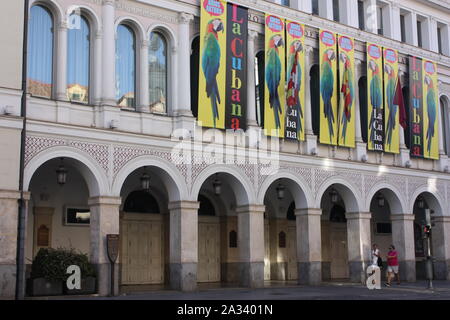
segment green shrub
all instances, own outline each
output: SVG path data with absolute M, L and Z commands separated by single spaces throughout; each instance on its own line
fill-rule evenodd
M 38 252 L 32 263 L 31 278 L 40 278 L 42 277 L 49 281 L 56 280 L 66 281 L 70 274 L 65 273 L 70 265 L 76 265 L 80 267 L 81 271 L 81 277 L 84 278 L 92 276 L 95 277 L 95 269 L 89 261 L 87 255 L 81 252 L 77 253 L 74 249 L 68 249 L 60 248 L 56 249 L 50 248 L 41 248 Z

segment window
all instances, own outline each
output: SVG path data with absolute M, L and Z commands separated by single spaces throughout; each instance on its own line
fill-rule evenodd
M 264 72 L 265 64 L 265 60 L 264 51 L 260 51 L 256 54 L 255 61 L 255 80 L 256 86 L 255 91 L 256 95 L 256 108 L 257 122 L 260 127 L 264 127 L 264 96 L 265 76 Z
M 367 92 L 367 78 L 368 77 L 364 76 L 359 79 L 358 83 L 359 97 L 360 119 L 361 125 L 362 131 L 361 129 L 362 137 L 363 141 L 367 143 L 368 114 L 367 107 L 368 109 Z
M 446 154 L 449 155 L 450 153 L 450 132 L 449 127 L 450 129 L 449 108 L 448 100 L 441 96 L 440 101 L 441 110 L 442 128 L 442 136 L 444 149 Z
M 135 73 L 136 55 L 135 36 L 130 27 L 123 25 L 119 25 L 117 30 L 116 51 L 116 96 L 118 105 L 124 107 L 135 107 L 135 79 L 136 71 Z
M 311 2 L 312 10 L 312 14 L 315 15 L 319 15 L 319 5 L 318 0 L 312 0 Z
M 190 60 L 191 80 L 191 110 L 194 117 L 197 118 L 198 114 L 198 94 L 199 64 L 199 48 L 200 44 L 199 41 L 200 37 L 197 36 L 193 39 L 192 43 Z
M 421 21 L 417 21 L 417 34 L 418 46 L 421 47 L 422 47 L 422 25 Z
M 66 207 L 65 210 L 65 214 L 64 225 L 82 225 L 89 226 L 90 222 L 90 209 L 86 208 L 80 208 Z
M 54 37 L 53 18 L 50 12 L 42 6 L 36 5 L 31 8 L 28 29 L 29 34 L 28 45 L 28 72 L 27 76 L 28 84 L 28 92 L 33 95 L 47 98 L 51 98 L 53 89 L 53 57 Z
M 156 200 L 150 193 L 145 190 L 138 190 L 130 193 L 127 197 L 124 203 L 123 210 L 124 212 L 139 213 L 156 213 L 154 214 L 160 213 L 160 209 L 158 204 Z
M 405 17 L 404 15 L 400 15 L 400 20 L 401 36 L 401 40 L 402 42 L 406 42 L 406 38 L 405 21 Z
M 319 137 L 320 125 L 320 73 L 319 66 L 320 65 L 316 64 L 311 67 L 310 72 L 310 91 L 311 103 L 312 121 L 313 133 Z
M 290 6 L 290 0 L 281 0 L 281 4 L 285 6 Z
M 384 34 L 383 25 L 383 8 L 379 6 L 377 6 L 377 19 L 378 33 L 379 35 L 383 35 Z
M 229 232 L 229 248 L 237 248 L 237 232 L 234 230 L 233 230 Z
M 437 29 L 438 51 L 441 54 L 443 54 L 442 45 L 442 30 L 439 26 Z
M 376 233 L 379 234 L 391 234 L 392 232 L 392 227 L 391 223 L 376 223 Z
M 281 231 L 278 235 L 278 240 L 279 248 L 286 248 L 286 233 L 283 231 Z
M 364 8 L 364 2 L 362 1 L 358 1 L 358 10 L 359 28 L 360 30 L 364 30 L 365 23 Z
M 167 43 L 164 37 L 159 32 L 153 32 L 150 34 L 149 55 L 149 86 L 150 108 L 152 112 L 166 113 L 167 82 Z
M 333 0 L 333 20 L 337 22 L 341 21 L 340 20 L 339 9 L 339 0 Z
M 88 103 L 89 99 L 90 57 L 90 30 L 88 22 L 84 17 L 74 14 L 70 16 L 75 22 L 68 31 L 67 67 L 67 96 L 70 101 Z

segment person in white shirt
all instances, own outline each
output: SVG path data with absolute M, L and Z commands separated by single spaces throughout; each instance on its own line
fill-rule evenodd
M 379 250 L 377 244 L 373 244 L 372 255 L 372 265 L 374 265 L 378 266 Z

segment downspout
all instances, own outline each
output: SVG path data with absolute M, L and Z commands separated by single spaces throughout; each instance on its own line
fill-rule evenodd
M 16 300 L 23 300 L 25 295 L 25 241 L 26 219 L 26 201 L 24 195 L 24 171 L 25 153 L 26 131 L 27 105 L 27 74 L 28 42 L 28 32 L 29 0 L 24 0 L 24 14 L 22 64 L 22 87 L 21 110 L 21 116 L 23 120 L 23 125 L 21 133 L 20 163 L 19 172 L 19 184 L 20 198 L 18 201 L 18 224 L 16 256 L 16 287 L 15 296 Z

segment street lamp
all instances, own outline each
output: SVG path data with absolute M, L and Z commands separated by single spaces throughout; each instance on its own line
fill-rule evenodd
M 61 163 L 57 170 L 56 169 L 57 177 L 57 183 L 62 186 L 63 185 L 66 183 L 67 175 L 68 170 L 65 167 L 63 163 L 64 158 L 60 158 L 61 162 Z
M 221 190 L 222 182 L 218 179 L 218 175 L 216 172 L 215 177 L 215 179 L 213 183 L 213 187 L 215 195 L 217 196 L 221 194 Z
M 384 196 L 380 193 L 378 193 L 377 198 L 379 207 L 384 207 L 385 201 L 385 200 Z
M 337 203 L 338 201 L 338 195 L 337 191 L 333 188 L 332 188 L 329 194 L 331 199 L 332 204 L 333 203 Z
M 279 182 L 276 188 L 277 195 L 278 199 L 282 200 L 284 197 L 285 193 L 285 189 L 286 187 L 280 182 Z
M 141 188 L 146 191 L 150 189 L 150 177 L 147 172 L 146 169 L 146 167 L 144 167 L 144 172 L 141 177 L 140 179 L 141 183 Z

